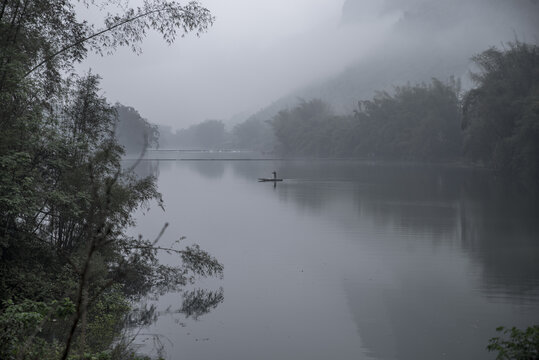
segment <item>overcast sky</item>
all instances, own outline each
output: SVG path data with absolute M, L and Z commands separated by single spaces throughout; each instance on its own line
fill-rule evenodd
M 142 43 L 143 54 L 138 56 L 124 47 L 111 56 L 91 56 L 79 67 L 86 72 L 89 68 L 103 77 L 102 88 L 109 101 L 134 107 L 151 122 L 179 129 L 209 119 L 227 120 L 234 117 L 239 121 L 276 100 L 310 84 L 340 74 L 346 67 L 371 54 L 379 54 L 370 61 L 384 61 L 384 56 L 396 61 L 396 67 L 405 51 L 413 54 L 426 51 L 461 55 L 465 62 L 475 53 L 493 45 L 498 46 L 517 37 L 522 41 L 536 42 L 539 34 L 539 5 L 536 0 L 453 0 L 447 3 L 436 0 L 355 0 L 348 3 L 348 14 L 354 17 L 355 21 L 342 22 L 343 0 L 200 0 L 216 17 L 215 25 L 199 38 L 193 35 L 178 39 L 170 47 L 156 34 L 152 34 Z M 402 26 L 395 25 L 404 18 L 418 26 L 415 32 Z M 396 49 L 402 53 L 390 53 L 388 49 Z M 95 20 L 101 17 L 89 14 Z M 132 7 L 137 1 L 129 0 Z
M 90 69 L 103 77 L 102 85 L 105 95 L 110 101 L 132 106 L 151 122 L 181 128 L 208 119 L 228 119 L 241 113 L 252 113 L 293 90 L 337 73 L 369 47 L 377 46 L 376 39 L 366 33 L 363 39 L 351 38 L 350 27 L 355 25 L 344 26 L 340 24 L 343 0 L 205 0 L 201 3 L 211 10 L 216 19 L 215 25 L 199 38 L 193 35 L 178 39 L 170 47 L 155 34 L 148 37 L 142 45 L 143 54 L 138 56 L 126 49 L 119 49 L 114 55 L 105 57 L 91 56 L 82 64 L 81 69 Z M 390 16 L 369 25 L 369 32 L 383 33 L 393 20 Z

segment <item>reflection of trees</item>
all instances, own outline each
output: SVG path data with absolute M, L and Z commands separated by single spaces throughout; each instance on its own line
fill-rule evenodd
M 158 317 L 158 312 L 155 304 L 142 303 L 138 308 L 133 309 L 126 320 L 126 324 L 128 328 L 138 328 L 145 327 L 149 326 L 157 321 Z
M 203 289 L 195 289 L 184 294 L 181 309 L 177 312 L 184 314 L 186 318 L 191 317 L 196 320 L 201 316 L 206 314 L 217 307 L 221 303 L 224 301 L 224 293 L 222 287 L 217 291 L 210 291 Z
M 261 161 L 257 162 L 235 162 L 231 165 L 235 174 L 254 181 L 258 177 L 275 170 L 286 180 L 277 189 L 277 194 L 282 201 L 293 202 L 301 208 L 316 212 L 323 212 L 330 203 L 335 204 L 349 212 L 339 217 L 342 226 L 357 226 L 357 222 L 377 228 L 402 229 L 411 233 L 424 235 L 437 242 L 450 241 L 475 258 L 483 266 L 485 286 L 503 286 L 514 291 L 525 283 L 531 284 L 535 274 L 539 273 L 536 242 L 539 232 L 539 209 L 527 195 L 503 184 L 486 171 L 446 166 L 436 166 L 370 163 L 350 161 Z M 526 281 L 515 281 L 511 278 L 523 279 Z
M 537 276 L 539 270 L 537 238 L 539 233 L 538 212 L 533 201 L 517 190 L 506 187 L 486 172 L 444 167 L 359 166 L 357 172 L 347 170 L 354 183 L 346 186 L 347 192 L 319 189 L 311 194 L 322 202 L 340 203 L 343 208 L 356 210 L 350 217 L 356 219 L 352 227 L 374 229 L 375 247 L 380 246 L 393 250 L 403 249 L 411 256 L 394 260 L 388 266 L 396 284 L 375 284 L 355 279 L 346 283 L 345 289 L 352 314 L 360 332 L 363 343 L 375 358 L 399 358 L 403 359 L 438 358 L 446 351 L 448 358 L 489 358 L 483 347 L 488 339 L 485 333 L 508 320 L 513 325 L 526 326 L 525 320 L 517 318 L 506 308 L 499 308 L 495 319 L 485 319 L 483 312 L 484 300 L 471 294 L 462 269 L 457 269 L 450 256 L 443 255 L 444 249 L 455 248 L 466 254 L 458 256 L 464 265 L 471 262 L 473 268 L 479 268 L 478 289 L 484 298 L 511 299 L 528 305 L 537 303 Z M 431 248 L 420 239 L 430 239 Z M 306 197 L 308 186 L 300 190 Z M 338 167 L 333 167 L 331 172 L 338 172 Z M 348 226 L 348 222 L 341 222 L 342 227 Z M 441 245 L 440 252 L 432 250 Z
M 182 298 L 181 306 L 177 309 L 169 308 L 162 310 L 158 310 L 155 304 L 146 302 L 141 303 L 139 307 L 132 311 L 127 320 L 127 325 L 131 328 L 136 328 L 147 327 L 155 323 L 160 316 L 172 314 L 182 314 L 186 318 L 192 318 L 196 321 L 200 317 L 209 313 L 224 301 L 224 291 L 222 287 L 217 290 L 200 289 L 200 288 L 182 292 L 180 294 Z
M 514 189 L 508 189 L 495 182 L 488 184 L 472 184 L 468 183 L 461 204 L 460 218 L 462 247 L 481 262 L 483 270 L 483 285 L 487 291 L 504 292 L 508 290 L 524 295 L 528 292 L 537 288 L 537 276 L 539 269 L 537 239 L 539 239 L 539 212 L 532 199 Z
M 335 217 L 343 228 L 348 226 L 357 227 L 357 223 L 379 230 L 402 231 L 427 237 L 437 244 L 450 242 L 469 254 L 483 269 L 484 288 L 505 289 L 514 293 L 527 291 L 534 283 L 534 276 L 539 273 L 539 265 L 536 241 L 539 233 L 539 212 L 533 201 L 517 189 L 509 188 L 486 171 L 446 166 L 436 166 L 368 163 L 351 161 L 301 161 L 264 162 L 239 162 L 232 165 L 235 174 L 251 180 L 274 169 L 287 180 L 277 187 L 277 194 L 282 201 L 292 202 L 300 207 L 317 213 L 326 211 L 328 204 L 336 204 L 342 213 Z M 388 243 L 388 246 L 400 246 L 395 243 Z M 377 242 L 394 240 L 378 239 Z
M 144 159 L 140 161 L 136 160 L 123 160 L 122 163 L 124 169 L 130 168 L 136 164 L 134 171 L 137 177 L 141 178 L 145 178 L 151 176 L 158 178 L 160 171 L 160 166 L 162 170 L 163 165 L 157 160 L 146 160 Z
M 539 212 L 532 199 L 514 189 L 510 189 L 486 171 L 446 166 L 430 166 L 410 164 L 385 164 L 348 161 L 303 161 L 193 162 L 207 173 L 224 171 L 224 166 L 229 166 L 236 176 L 255 182 L 257 178 L 269 174 L 274 170 L 286 180 L 276 188 L 276 194 L 280 200 L 293 203 L 302 209 L 318 213 L 325 212 L 328 204 L 337 204 L 343 213 L 335 217 L 342 227 L 356 227 L 359 221 L 363 226 L 390 231 L 404 231 L 429 238 L 435 244 L 451 243 L 470 255 L 481 266 L 484 288 L 503 289 L 513 292 L 527 291 L 539 269 L 536 242 L 539 232 L 538 216 Z M 395 243 L 388 243 L 388 246 L 400 246 Z M 380 242 L 393 240 L 376 239 Z
M 256 182 L 257 179 L 261 177 L 268 177 L 272 176 L 271 171 L 277 171 L 280 175 L 279 167 L 281 163 L 274 161 L 260 160 L 262 161 L 233 161 L 229 163 L 234 172 L 235 175 L 250 181 Z
M 202 176 L 209 179 L 220 179 L 224 175 L 225 169 L 225 161 L 200 160 L 195 160 L 193 161 L 185 161 L 188 165 L 189 168 L 195 171 Z
M 165 358 L 165 340 L 173 344 L 165 335 L 159 333 L 145 332 L 145 329 L 149 328 L 157 322 L 161 316 L 170 315 L 175 316 L 179 314 L 184 316 L 184 320 L 190 318 L 197 320 L 202 316 L 209 313 L 224 301 L 224 292 L 222 287 L 217 290 L 200 289 L 196 289 L 180 292 L 182 299 L 181 306 L 175 309 L 171 307 L 159 311 L 155 303 L 141 302 L 138 307 L 131 311 L 125 321 L 125 325 L 126 330 L 130 335 L 131 340 L 138 343 L 140 348 L 151 339 L 151 350 L 156 352 L 159 358 Z M 180 326 L 184 327 L 185 325 L 182 319 L 175 319 Z
M 358 175 L 360 185 L 355 187 L 352 195 L 357 212 L 364 220 L 369 222 L 376 228 L 382 228 L 401 229 L 409 233 L 426 235 L 437 242 L 454 236 L 458 223 L 458 206 L 459 190 L 461 179 L 466 176 L 464 170 L 432 166 L 370 166 Z
M 428 359 L 491 359 L 485 348 L 489 331 L 504 321 L 503 317 L 484 319 L 484 315 L 478 315 L 481 311 L 481 305 L 473 301 L 466 303 L 463 299 L 463 294 L 456 291 L 453 285 L 455 279 L 436 270 L 436 275 L 441 275 L 436 284 L 420 294 L 415 293 L 414 289 L 421 280 L 406 281 L 394 287 L 353 282 L 346 284 L 345 290 L 353 319 L 358 329 L 363 344 L 368 350 L 370 356 L 375 359 L 400 359 L 405 360 Z

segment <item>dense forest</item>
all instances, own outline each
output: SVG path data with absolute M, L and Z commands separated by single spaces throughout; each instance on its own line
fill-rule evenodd
M 433 83 L 411 86 L 397 87 L 393 96 L 384 91 L 371 100 L 358 102 L 359 107 L 355 114 L 347 116 L 336 116 L 332 114 L 330 106 L 319 100 L 304 101 L 292 110 L 283 110 L 273 119 L 272 124 L 282 153 L 295 156 L 338 157 L 349 157 L 410 160 L 453 160 L 458 158 L 460 145 L 460 116 L 458 102 L 458 85 L 453 81 L 447 85 L 433 78 Z
M 537 188 L 539 181 L 539 46 L 516 42 L 504 50 L 492 48 L 474 57 L 474 61 L 481 71 L 471 75 L 477 87 L 465 94 L 463 101 L 464 156 L 471 161 L 484 163 L 509 177 L 517 179 L 528 186 Z
M 250 118 L 235 125 L 229 130 L 222 120 L 207 120 L 180 130 L 174 131 L 169 127 L 161 126 L 158 127 L 158 146 L 163 149 L 206 150 L 250 150 L 268 152 L 273 152 L 275 147 L 275 137 L 272 129 L 268 121 L 262 121 Z
M 158 139 L 157 144 L 160 148 L 165 149 L 204 150 L 250 150 L 268 152 L 273 152 L 275 147 L 275 139 L 273 131 L 268 121 L 261 121 L 250 118 L 239 123 L 228 129 L 224 122 L 220 120 L 207 120 L 180 130 L 174 131 L 169 127 L 162 126 L 158 126 Z M 156 126 L 148 124 L 148 126 Z
M 348 115 L 338 115 L 331 104 L 316 98 L 308 100 L 300 99 L 298 103 L 283 109 L 273 116 L 256 114 L 227 131 L 222 121 L 207 121 L 176 133 L 175 139 L 166 143 L 172 148 L 192 147 L 220 149 L 224 148 L 245 149 L 274 153 L 286 157 L 321 158 L 354 158 L 376 160 L 458 163 L 490 168 L 513 182 L 535 189 L 539 183 L 539 46 L 515 41 L 501 50 L 493 47 L 471 58 L 477 70 L 470 75 L 474 85 L 469 91 L 462 91 L 460 81 L 451 76 L 446 82 L 433 77 L 429 83 L 409 84 L 394 87 L 392 91 L 378 91 L 371 100 L 358 100 L 356 109 Z
M 537 46 L 516 42 L 504 50 L 492 48 L 473 58 L 480 71 L 471 75 L 477 86 L 467 92 L 462 92 L 459 82 L 452 78 L 445 83 L 435 78 L 428 84 L 397 86 L 392 93 L 379 91 L 371 100 L 358 101 L 358 109 L 352 114 L 344 116 L 335 116 L 330 105 L 318 99 L 304 101 L 290 109 L 284 109 L 270 120 L 278 141 L 277 150 L 286 156 L 331 157 L 355 157 L 388 160 L 437 161 L 454 161 L 465 160 L 510 173 L 530 172 L 528 176 L 537 178 L 538 144 L 539 111 L 538 107 L 539 71 L 539 51 Z
M 135 237 L 127 236 L 126 229 L 134 224 L 133 210 L 150 202 L 163 205 L 153 177 L 140 178 L 134 174 L 133 167 L 124 168 L 121 160 L 125 151 L 118 141 L 133 138 L 132 148 L 151 144 L 156 138 L 155 129 L 147 124 L 133 108 L 110 105 L 100 93 L 100 77 L 94 74 L 75 75 L 73 66 L 91 52 L 108 53 L 121 46 L 129 46 L 138 52 L 143 33 L 150 29 L 158 30 L 169 43 L 183 32 L 204 32 L 213 22 L 212 15 L 195 1 L 185 6 L 163 1 L 145 2 L 143 6 L 118 13 L 110 11 L 104 17 L 105 28 L 96 28 L 77 16 L 74 2 L 50 0 L 4 1 L 0 9 L 0 237 L 0 359 L 119 359 L 136 357 L 126 336 L 129 326 L 137 326 L 152 317 L 130 315 L 133 301 L 147 294 L 182 287 L 194 280 L 194 276 L 222 275 L 222 265 L 196 245 L 164 248 L 158 244 L 161 233 Z M 214 306 L 222 300 L 222 294 L 205 294 L 198 292 L 185 296 L 191 302 L 186 311 L 192 312 L 194 307 Z M 166 266 L 159 263 L 156 257 L 161 250 L 178 255 L 178 266 Z M 116 3 L 111 1 L 98 4 L 104 6 Z M 131 124 L 127 130 L 122 124 L 126 121 Z M 125 121 L 118 123 L 119 114 Z M 200 314 L 205 309 L 194 309 Z
M 224 122 L 217 120 L 206 120 L 204 122 L 190 126 L 190 127 L 173 132 L 170 128 L 164 127 L 159 127 L 159 147 L 166 149 L 177 149 L 177 148 L 194 150 L 207 149 L 222 149 L 230 146 L 230 134 L 226 131 Z
M 280 111 L 270 122 L 277 139 L 276 150 L 284 156 L 319 157 L 334 158 L 351 157 L 367 159 L 442 162 L 458 162 L 488 167 L 510 179 L 531 188 L 536 188 L 539 183 L 539 46 L 516 42 L 507 45 L 503 50 L 492 48 L 472 57 L 478 69 L 471 76 L 476 86 L 467 92 L 462 92 L 458 81 L 452 78 L 445 83 L 434 78 L 430 83 L 395 87 L 392 93 L 380 92 L 370 100 L 359 101 L 357 110 L 346 116 L 334 116 L 330 105 L 320 100 L 301 101 L 297 106 Z

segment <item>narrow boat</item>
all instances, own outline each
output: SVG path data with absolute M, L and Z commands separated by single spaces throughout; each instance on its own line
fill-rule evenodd
M 272 172 L 273 176 L 273 178 L 258 178 L 258 181 L 261 182 L 280 182 L 284 180 L 282 179 L 277 178 L 276 171 Z

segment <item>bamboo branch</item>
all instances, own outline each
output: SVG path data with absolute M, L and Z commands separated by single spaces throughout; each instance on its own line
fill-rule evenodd
M 134 21 L 146 16 L 164 11 L 170 10 L 169 6 L 164 8 L 151 10 L 133 17 L 132 18 L 128 18 L 110 27 L 104 29 L 88 36 L 64 47 L 59 50 L 51 55 L 48 56 L 43 60 L 36 65 L 26 73 L 23 77 L 23 79 L 30 75 L 33 72 L 43 65 L 57 56 L 76 46 L 80 45 L 92 39 L 126 24 Z M 184 12 L 186 10 L 181 10 Z

